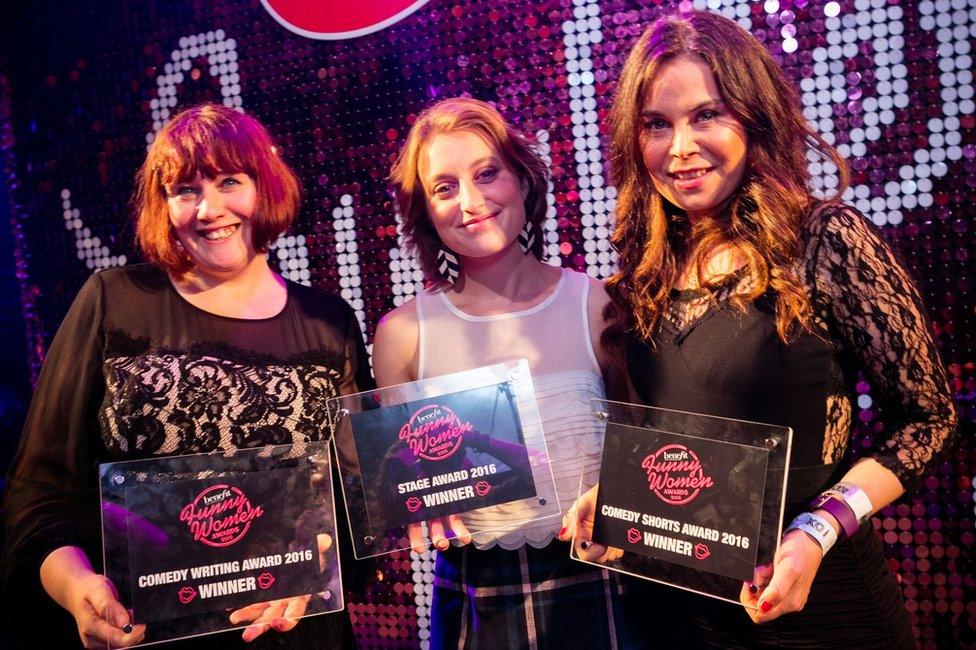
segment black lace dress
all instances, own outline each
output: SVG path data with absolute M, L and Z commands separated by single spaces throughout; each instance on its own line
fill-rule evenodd
M 42 591 L 38 573 L 43 560 L 53 549 L 70 544 L 84 549 L 98 571 L 102 558 L 97 480 L 98 463 L 316 440 L 327 437 L 326 398 L 373 387 L 357 318 L 342 299 L 289 282 L 287 304 L 277 316 L 256 320 L 226 318 L 205 312 L 183 300 L 160 269 L 151 265 L 137 265 L 95 273 L 80 291 L 48 351 L 15 460 L 10 471 L 5 508 L 7 541 L 3 561 L 3 595 L 11 630 L 23 629 L 23 620 L 45 620 L 44 630 L 26 630 L 24 644 L 39 643 L 47 647 L 80 646 L 73 620 Z M 346 613 L 308 618 L 288 634 L 265 634 L 260 645 L 336 647 L 353 643 Z M 341 547 L 344 577 L 350 573 L 351 548 Z M 239 632 L 224 634 L 217 645 L 235 644 Z M 344 525 L 339 523 L 340 541 L 345 542 Z
M 878 431 L 873 458 L 896 475 L 907 489 L 930 469 L 955 432 L 955 412 L 945 377 L 918 292 L 882 238 L 861 215 L 842 205 L 822 205 L 808 221 L 805 251 L 796 269 L 813 302 L 816 330 L 784 345 L 777 335 L 771 299 L 758 299 L 743 314 L 729 299 L 749 289 L 750 279 L 742 274 L 730 277 L 712 299 L 702 291 L 676 291 L 655 337 L 656 348 L 634 341 L 628 351 L 628 368 L 637 393 L 649 405 L 793 427 L 794 434 L 788 486 L 786 522 L 805 509 L 808 501 L 838 480 L 850 466 L 850 445 L 859 371 L 871 382 L 870 407 L 882 413 L 883 429 Z M 912 648 L 915 644 L 899 590 L 883 556 L 881 542 L 868 521 L 852 539 L 839 541 L 823 560 L 804 610 L 755 626 L 740 606 L 649 586 L 648 598 L 667 598 L 670 618 L 690 647 Z

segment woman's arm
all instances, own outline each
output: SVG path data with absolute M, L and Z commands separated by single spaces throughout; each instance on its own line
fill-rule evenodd
M 377 386 L 384 387 L 416 380 L 419 366 L 419 325 L 415 300 L 406 303 L 385 315 L 378 323 L 374 339 L 373 360 L 373 368 Z
M 754 577 L 755 593 L 745 585 L 739 597 L 743 603 L 749 605 L 748 613 L 756 623 L 767 622 L 787 613 L 801 610 L 805 605 L 811 587 L 824 555 L 819 544 L 806 533 L 800 530 L 787 530 L 771 566 L 758 568 Z M 843 477 L 842 481 L 856 486 L 867 494 L 873 507 L 872 514 L 896 499 L 905 492 L 896 475 L 872 458 L 864 458 L 857 462 Z M 838 536 L 844 534 L 840 522 L 830 513 L 822 509 L 812 511 L 830 524 Z
M 848 207 L 836 207 L 826 216 L 814 267 L 817 301 L 825 308 L 832 331 L 840 339 L 846 351 L 854 357 L 874 389 L 872 395 L 880 404 L 884 419 L 884 441 L 870 456 L 857 462 L 841 480 L 862 490 L 870 501 L 872 514 L 901 496 L 907 488 L 927 473 L 953 438 L 958 423 L 948 384 L 918 290 L 885 241 L 864 217 Z M 803 531 L 788 531 L 775 560 L 770 583 L 758 596 L 750 595 L 761 609 L 752 616 L 760 623 L 802 608 L 822 556 L 820 546 Z M 824 510 L 816 510 L 839 534 L 842 526 L 834 516 Z
M 75 618 L 80 638 L 85 647 L 101 647 L 106 643 L 111 647 L 124 647 L 134 645 L 142 641 L 146 625 L 132 625 L 128 611 L 119 601 L 115 587 L 107 577 L 94 571 L 85 552 L 78 547 L 66 546 L 56 549 L 47 556 L 40 567 L 40 578 L 46 592 Z
M 845 207 L 832 214 L 825 225 L 816 268 L 818 293 L 824 296 L 833 325 L 846 350 L 853 355 L 872 387 L 871 395 L 883 416 L 884 430 L 870 456 L 895 476 L 903 488 L 908 489 L 929 472 L 953 439 L 957 428 L 957 417 L 945 372 L 919 290 L 885 241 L 868 221 L 853 209 Z M 887 500 L 875 506 L 887 505 Z
M 369 357 L 365 345 L 359 322 L 354 311 L 346 305 L 347 317 L 345 344 L 345 350 L 346 363 L 343 374 L 343 382 L 339 389 L 340 396 L 374 389 L 376 385 L 370 370 Z
M 602 334 L 609 324 L 604 318 L 604 311 L 611 301 L 603 282 L 590 278 L 587 305 L 587 312 L 590 341 L 602 373 L 608 399 L 633 403 L 638 401 L 627 374 L 625 361 L 604 348 L 601 344 Z
M 397 308 L 382 318 L 377 328 L 374 340 L 373 359 L 374 374 L 379 388 L 417 380 L 419 364 L 419 324 L 416 308 L 416 299 Z M 431 542 L 440 550 L 447 550 L 452 536 L 463 544 L 470 543 L 471 535 L 457 514 L 448 517 L 432 519 L 428 523 L 428 530 Z M 411 524 L 406 528 L 413 551 L 421 553 L 427 549 L 420 524 Z
M 632 403 L 639 401 L 627 374 L 625 360 L 616 357 L 601 344 L 601 337 L 608 324 L 603 316 L 610 299 L 603 282 L 590 279 L 587 310 L 590 340 L 602 373 L 608 399 Z M 591 543 L 599 482 L 578 498 L 563 517 L 562 526 L 556 538 L 562 541 L 569 541 L 578 537 L 576 552 L 579 556 L 588 561 L 603 563 L 618 558 L 623 551 Z
M 3 566 L 5 599 L 9 617 L 27 617 L 45 593 L 73 615 L 84 643 L 95 644 L 119 637 L 120 631 L 107 632 L 124 613 L 107 578 L 94 572 L 88 557 L 100 557 L 100 515 L 98 505 L 97 464 L 105 454 L 97 422 L 97 409 L 104 393 L 102 324 L 104 315 L 105 287 L 101 274 L 93 274 L 81 289 L 49 348 L 25 424 L 20 446 L 10 472 L 4 511 L 7 538 Z M 131 644 L 135 636 L 125 635 Z

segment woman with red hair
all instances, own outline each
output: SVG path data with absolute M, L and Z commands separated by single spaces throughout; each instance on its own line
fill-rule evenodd
M 156 136 L 136 180 L 137 242 L 149 263 L 101 271 L 91 276 L 80 291 L 48 351 L 8 483 L 5 513 L 8 542 L 4 557 L 5 602 L 17 611 L 30 610 L 34 621 L 52 599 L 71 615 L 85 647 L 131 645 L 142 640 L 145 627 L 133 621 L 101 567 L 97 468 L 99 463 L 321 440 L 328 430 L 325 399 L 372 387 L 358 321 L 350 307 L 337 297 L 284 280 L 268 263 L 267 249 L 292 223 L 300 204 L 298 179 L 283 160 L 264 127 L 251 116 L 222 106 L 207 104 L 179 113 Z M 226 625 L 247 625 L 242 638 L 248 642 L 269 629 L 289 630 L 306 608 L 300 599 L 254 606 L 232 613 Z M 301 641 L 321 647 L 353 643 L 346 615 L 310 620 L 288 639 L 291 648 Z M 35 631 L 31 639 L 51 646 L 61 616 L 51 607 L 43 635 Z

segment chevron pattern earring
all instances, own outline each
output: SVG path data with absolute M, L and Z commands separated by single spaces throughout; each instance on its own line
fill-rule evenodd
M 454 284 L 458 280 L 460 273 L 460 263 L 455 253 L 446 248 L 440 247 L 437 253 L 437 269 L 442 278 L 450 284 Z
M 518 236 L 518 241 L 521 249 L 526 256 L 531 253 L 535 240 L 535 230 L 532 223 L 530 221 L 526 220 Z

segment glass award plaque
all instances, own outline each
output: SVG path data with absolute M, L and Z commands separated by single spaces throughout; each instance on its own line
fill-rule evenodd
M 533 521 L 561 514 L 527 361 L 520 360 L 330 399 L 343 494 L 357 559 L 410 548 L 410 536 L 430 543 L 428 523 L 457 516 L 476 543 L 484 543 Z
M 784 427 L 603 400 L 591 401 L 592 417 L 606 426 L 599 484 L 579 496 L 578 507 L 592 511 L 592 548 L 580 549 L 579 529 L 571 547 L 571 556 L 578 560 L 738 604 L 743 584 L 752 581 L 756 565 L 771 564 L 781 536 L 792 431 Z
M 251 605 L 253 611 L 275 606 L 284 618 L 297 618 L 344 609 L 328 443 L 321 441 L 195 455 L 138 460 L 104 464 L 99 467 L 105 573 L 117 587 L 120 603 L 132 609 L 133 623 L 147 625 L 143 645 L 246 627 L 250 621 L 230 622 L 231 613 Z

